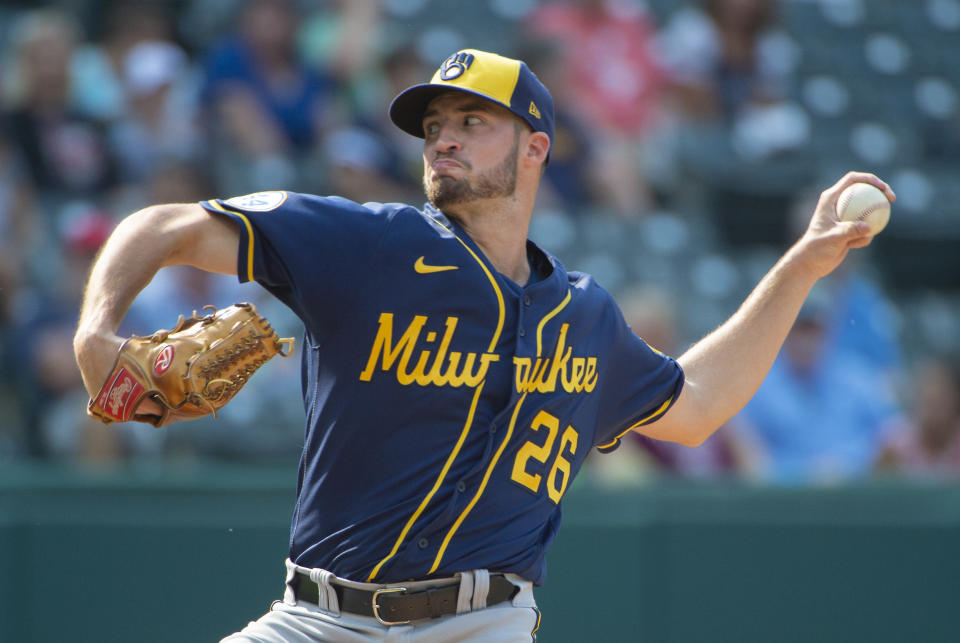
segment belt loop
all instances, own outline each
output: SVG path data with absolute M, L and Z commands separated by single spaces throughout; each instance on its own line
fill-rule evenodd
M 335 615 L 339 616 L 340 612 L 339 602 L 337 598 L 336 592 L 330 581 L 334 576 L 332 573 L 323 569 L 315 568 L 310 570 L 310 580 L 318 585 L 318 607 L 322 610 L 333 613 Z
M 472 601 L 472 610 L 478 610 L 486 608 L 487 604 L 487 599 L 489 591 L 489 571 L 485 569 L 474 570 L 474 585 Z
M 283 603 L 290 605 L 295 605 L 297 600 L 293 588 L 297 572 L 297 566 L 289 558 L 285 560 L 286 573 L 285 590 L 284 589 Z
M 457 615 L 471 611 L 471 605 L 474 587 L 474 575 L 472 571 L 460 572 L 460 584 L 458 593 L 457 610 Z

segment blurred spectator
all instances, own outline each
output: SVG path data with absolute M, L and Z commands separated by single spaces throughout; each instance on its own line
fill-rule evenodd
M 571 80 L 571 71 L 568 65 L 561 64 L 563 54 L 559 41 L 533 40 L 518 48 L 517 54 L 550 90 L 556 105 L 554 136 L 544 182 L 538 195 L 538 208 L 557 207 L 573 215 L 586 215 L 587 210 L 602 199 L 597 197 L 603 192 L 603 183 L 596 174 L 598 146 L 590 139 L 592 131 L 575 110 L 576 88 Z
M 73 102 L 81 114 L 104 121 L 112 121 L 123 116 L 127 108 L 127 102 L 124 80 L 126 62 L 129 51 L 139 43 L 147 41 L 168 41 L 174 39 L 168 3 L 125 0 L 114 0 L 103 3 L 97 24 L 103 26 L 99 33 L 93 34 L 94 40 L 82 43 L 73 55 L 71 65 Z
M 8 135 L 0 120 L 0 419 L 0 455 L 21 451 L 24 445 L 18 430 L 21 425 L 19 398 L 6 383 L 14 381 L 17 370 L 14 358 L 15 340 L 12 330 L 14 310 L 19 293 L 27 284 L 25 259 L 33 242 L 32 217 L 33 191 L 22 166 L 10 145 Z
M 559 62 L 568 69 L 577 102 L 573 107 L 590 123 L 601 130 L 636 139 L 655 121 L 662 81 L 662 74 L 653 52 L 652 43 L 656 32 L 650 16 L 636 4 L 617 0 L 548 0 L 537 7 L 528 17 L 527 27 L 535 35 L 562 43 L 563 60 Z
M 206 78 L 202 96 L 207 112 L 206 124 L 213 138 L 211 151 L 218 168 L 220 178 L 228 192 L 241 193 L 280 187 L 296 187 L 298 178 L 296 163 L 318 139 L 335 88 L 332 81 L 304 63 L 297 48 L 297 36 L 301 16 L 292 0 L 249 0 L 243 6 L 236 30 L 210 48 L 204 64 Z
M 858 353 L 830 342 L 829 322 L 832 305 L 825 292 L 817 286 L 812 292 L 788 336 L 778 357 L 756 395 L 732 421 L 747 448 L 747 472 L 761 480 L 785 484 L 830 483 L 847 481 L 868 476 L 884 443 L 894 431 L 902 429 L 906 422 L 889 380 L 878 376 L 875 366 Z
M 0 118 L 0 327 L 9 320 L 14 298 L 25 277 L 25 259 L 35 237 L 33 214 L 34 189 L 27 175 L 21 159 L 11 144 L 10 134 L 4 122 Z
M 548 0 L 531 12 L 526 21 L 527 30 L 538 38 L 555 42 L 562 57 L 557 63 L 568 76 L 571 92 L 560 91 L 565 104 L 558 102 L 558 111 L 569 110 L 581 121 L 589 124 L 599 153 L 594 157 L 595 179 L 600 186 L 595 195 L 604 199 L 606 205 L 622 216 L 633 217 L 643 213 L 651 202 L 641 162 L 640 140 L 655 124 L 661 95 L 662 75 L 653 50 L 655 28 L 650 18 L 638 5 L 617 0 Z
M 955 478 L 960 475 L 960 359 L 954 356 L 933 356 L 922 361 L 916 368 L 916 391 L 911 401 L 913 426 L 892 436 L 882 451 L 877 462 L 877 470 L 883 473 L 897 473 L 911 477 L 930 478 Z
M 424 201 L 422 182 L 422 141 L 399 130 L 389 119 L 387 107 L 395 95 L 432 73 L 413 45 L 404 42 L 385 50 L 375 59 L 376 64 L 366 69 L 354 78 L 350 88 L 352 95 L 345 124 L 332 128 L 319 148 L 324 168 L 322 180 L 324 193 L 337 194 L 359 201 L 402 202 Z
M 66 14 L 55 9 L 38 9 L 25 14 L 15 27 L 13 47 L 17 74 L 7 98 L 10 108 L 7 117 L 11 134 L 24 160 L 31 179 L 47 202 L 57 203 L 70 198 L 97 198 L 115 184 L 115 166 L 106 142 L 104 124 L 79 113 L 71 100 L 70 60 L 80 36 L 78 23 Z
M 111 142 L 116 156 L 121 162 L 121 174 L 124 181 L 138 181 L 150 178 L 164 163 L 189 161 L 197 158 L 202 145 L 197 120 L 196 93 L 186 54 L 175 44 L 164 41 L 144 41 L 132 47 L 124 59 L 122 79 L 128 110 L 111 128 Z
M 675 13 L 661 33 L 661 54 L 670 74 L 671 85 L 679 97 L 679 105 L 691 119 L 720 119 L 730 124 L 750 106 L 777 103 L 785 99 L 787 78 L 777 56 L 769 56 L 772 43 L 776 0 L 702 0 L 701 8 L 689 6 Z
M 372 201 L 383 202 L 403 201 L 405 195 L 416 194 L 416 198 L 423 200 L 422 194 L 409 183 L 404 183 L 395 171 L 399 163 L 384 139 L 374 131 L 360 126 L 350 126 L 334 129 L 321 147 L 326 164 L 325 177 L 329 192 L 360 202 Z
M 128 453 L 126 439 L 149 440 L 150 435 L 142 436 L 123 430 L 106 432 L 102 424 L 87 417 L 84 411 L 87 399 L 73 356 L 72 343 L 83 285 L 97 251 L 112 230 L 114 223 L 109 215 L 91 208 L 79 210 L 66 219 L 61 234 L 64 263 L 57 290 L 47 293 L 35 291 L 19 306 L 14 332 L 17 351 L 18 392 L 23 411 L 25 449 L 32 456 L 71 458 L 89 461 L 112 461 Z
M 348 85 L 369 71 L 382 54 L 381 47 L 388 39 L 381 28 L 381 2 L 377 0 L 332 0 L 328 2 L 314 3 L 304 26 L 301 40 L 304 58 L 311 67 L 324 70 L 343 85 Z
M 703 0 L 700 7 L 690 6 L 676 12 L 661 32 L 658 49 L 668 73 L 671 103 L 682 119 L 675 124 L 677 164 L 709 188 L 706 199 L 712 214 L 718 218 L 725 241 L 731 244 L 780 244 L 786 241 L 775 219 L 787 208 L 797 186 L 807 184 L 816 175 L 806 149 L 811 125 L 805 111 L 789 99 L 797 53 L 792 41 L 776 27 L 776 0 Z

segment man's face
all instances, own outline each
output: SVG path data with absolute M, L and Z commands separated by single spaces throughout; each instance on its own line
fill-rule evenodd
M 518 119 L 506 109 L 488 100 L 459 92 L 448 92 L 431 101 L 424 115 L 424 188 L 429 202 L 441 210 L 480 199 L 511 197 L 516 190 L 517 166 L 520 134 L 523 129 Z

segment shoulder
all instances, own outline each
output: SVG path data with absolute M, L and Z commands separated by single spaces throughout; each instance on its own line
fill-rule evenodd
M 279 212 L 308 215 L 338 212 L 377 216 L 392 218 L 404 213 L 408 215 L 422 215 L 423 213 L 408 204 L 392 203 L 385 204 L 372 202 L 362 204 L 339 196 L 325 196 L 287 191 L 264 191 L 223 199 L 219 199 L 202 202 L 216 209 L 226 209 L 247 214 L 256 213 Z
M 603 328 L 605 333 L 614 333 L 615 329 L 625 325 L 619 306 L 612 294 L 597 282 L 592 275 L 579 271 L 572 271 L 565 274 L 571 298 L 571 304 L 582 322 L 586 323 L 597 329 Z
M 566 273 L 568 285 L 572 292 L 572 296 L 598 305 L 611 306 L 617 306 L 613 295 L 597 282 L 591 274 L 580 271 L 570 271 Z

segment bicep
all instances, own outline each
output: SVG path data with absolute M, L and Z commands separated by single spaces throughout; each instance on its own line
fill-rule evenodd
M 235 222 L 227 216 L 209 212 L 197 203 L 159 206 L 158 217 L 160 221 L 160 228 L 164 233 L 176 235 L 178 241 L 175 252 L 167 260 L 166 265 L 189 265 L 210 272 L 232 275 L 237 275 L 238 248 L 240 240 L 240 233 Z

